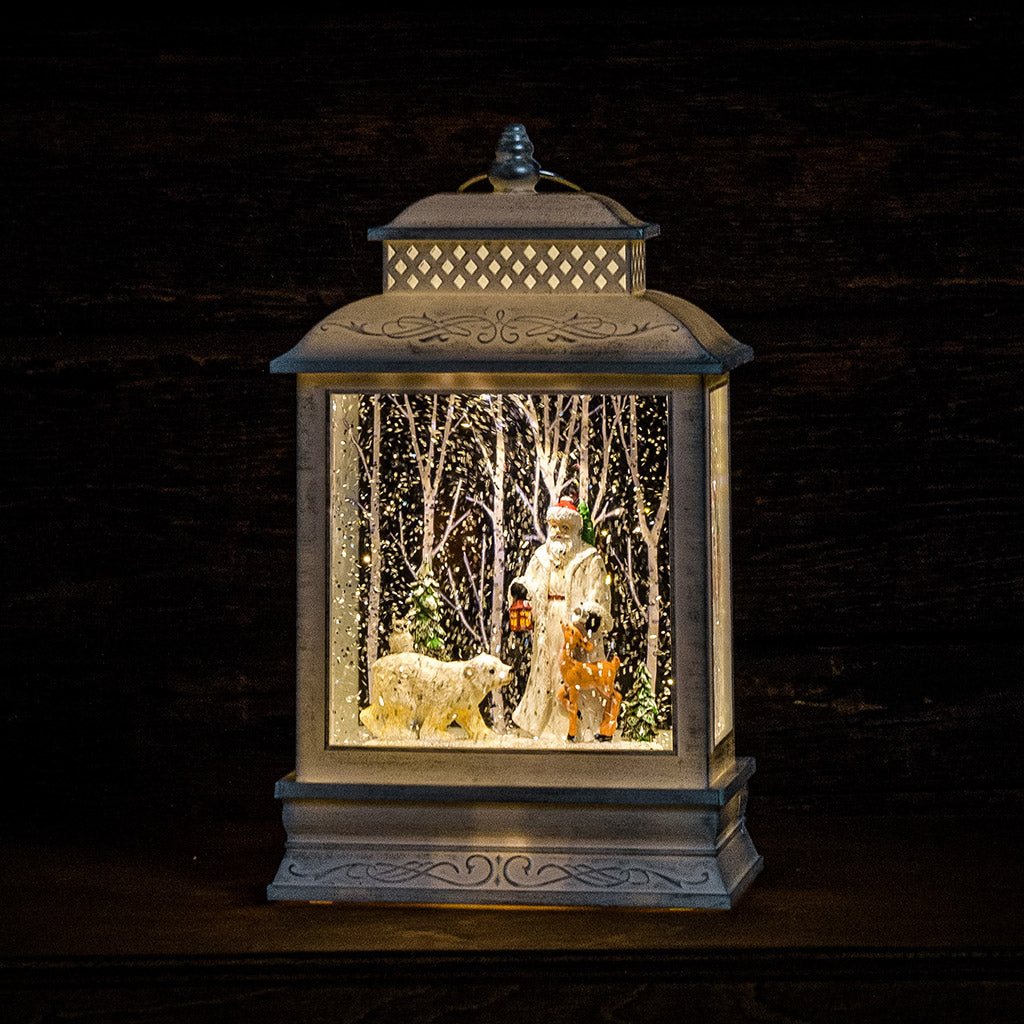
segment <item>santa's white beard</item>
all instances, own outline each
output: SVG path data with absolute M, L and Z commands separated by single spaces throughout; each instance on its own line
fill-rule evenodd
M 548 540 L 548 549 L 553 565 L 557 568 L 562 568 L 569 560 L 571 555 L 574 553 L 575 545 L 568 541 L 555 539 Z

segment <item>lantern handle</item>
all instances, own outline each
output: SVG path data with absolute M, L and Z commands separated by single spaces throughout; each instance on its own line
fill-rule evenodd
M 542 169 L 538 171 L 539 177 L 544 178 L 563 185 L 574 191 L 583 192 L 584 188 L 553 172 Z M 481 173 L 469 179 L 460 185 L 457 189 L 457 193 L 462 193 L 475 184 L 489 178 L 489 173 Z
M 461 193 L 465 191 L 473 185 L 483 180 L 487 179 L 488 175 L 485 173 L 474 176 L 461 184 L 456 191 L 457 193 Z
M 564 185 L 574 191 L 582 192 L 584 189 L 576 184 L 553 172 L 547 171 L 543 169 L 539 171 L 539 176 Z

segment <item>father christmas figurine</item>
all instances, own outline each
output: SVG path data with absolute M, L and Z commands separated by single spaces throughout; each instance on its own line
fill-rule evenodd
M 518 727 L 533 736 L 564 739 L 567 733 L 568 713 L 555 697 L 562 684 L 560 662 L 564 638 L 561 625 L 572 621 L 574 612 L 585 614 L 595 649 L 588 659 L 605 660 L 603 637 L 611 625 L 611 594 L 605 565 L 596 548 L 581 539 L 582 518 L 574 502 L 564 499 L 549 508 L 547 514 L 548 534 L 546 542 L 536 549 L 523 576 L 517 578 L 510 584 L 509 595 L 512 600 L 527 599 L 531 602 L 533 619 L 533 649 L 530 673 L 522 698 L 512 717 Z

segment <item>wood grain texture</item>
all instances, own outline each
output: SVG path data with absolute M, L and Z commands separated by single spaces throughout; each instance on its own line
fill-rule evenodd
M 1020 798 L 1017 758 L 1024 568 L 1021 550 L 1024 318 L 1022 259 L 1020 18 L 974 15 L 849 17 L 652 13 L 620 17 L 543 14 L 510 26 L 506 18 L 383 14 L 343 20 L 189 18 L 16 24 L 0 43 L 3 270 L 0 282 L 3 358 L 2 638 L 9 680 L 3 749 L 24 774 L 17 798 L 53 796 L 72 832 L 131 814 L 275 813 L 269 786 L 293 765 L 294 403 L 290 380 L 269 377 L 266 364 L 331 309 L 379 289 L 379 252 L 364 236 L 418 196 L 449 189 L 486 166 L 502 125 L 526 122 L 543 165 L 617 200 L 664 231 L 649 247 L 648 282 L 704 307 L 757 353 L 733 378 L 734 538 L 738 752 L 759 757 L 755 791 L 789 808 L 825 800 L 863 806 L 991 807 Z

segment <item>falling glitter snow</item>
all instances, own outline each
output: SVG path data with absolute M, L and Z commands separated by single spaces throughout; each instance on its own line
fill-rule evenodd
M 331 743 L 369 743 L 357 715 L 369 702 L 368 667 L 386 654 L 413 651 L 443 660 L 466 661 L 481 653 L 493 654 L 513 668 L 512 682 L 486 699 L 480 709 L 494 734 L 483 742 L 537 750 L 537 741 L 518 737 L 510 718 L 530 670 L 530 634 L 509 632 L 507 588 L 545 537 L 546 508 L 566 495 L 579 505 L 610 575 L 613 620 L 605 645 L 622 660 L 618 687 L 628 692 L 642 667 L 651 677 L 661 730 L 671 729 L 672 596 L 668 520 L 668 412 L 666 396 L 402 394 L 332 395 L 330 407 L 331 448 L 330 545 L 332 604 L 329 633 Z M 664 731 L 658 743 L 629 745 L 660 750 L 666 741 Z M 470 742 L 454 727 L 452 741 Z

